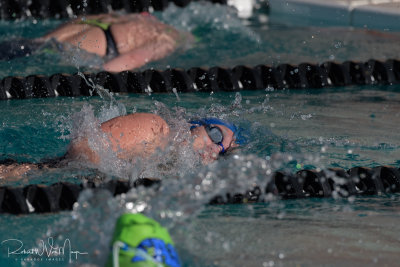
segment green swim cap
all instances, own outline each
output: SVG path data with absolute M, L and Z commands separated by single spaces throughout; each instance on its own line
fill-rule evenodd
M 153 267 L 179 267 L 180 263 L 179 258 L 174 248 L 172 240 L 167 230 L 154 220 L 147 217 L 141 214 L 133 214 L 127 213 L 120 216 L 116 224 L 112 241 L 111 240 L 112 252 L 109 257 L 106 266 L 109 267 Z

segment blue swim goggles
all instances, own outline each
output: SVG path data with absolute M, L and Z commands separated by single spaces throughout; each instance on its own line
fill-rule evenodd
M 224 136 L 221 128 L 215 126 L 218 125 L 224 126 L 231 130 L 234 134 L 235 142 L 236 144 L 243 145 L 247 143 L 246 137 L 241 134 L 242 128 L 237 128 L 234 124 L 224 120 L 216 118 L 205 118 L 188 121 L 192 125 L 190 128 L 191 130 L 195 128 L 200 126 L 204 126 L 208 135 L 212 141 L 214 143 L 222 147 L 220 154 L 224 154 L 226 151 L 222 143 Z
M 204 125 L 207 135 L 208 135 L 212 142 L 222 147 L 222 149 L 219 154 L 223 154 L 226 152 L 224 147 L 222 143 L 223 142 L 223 138 L 224 136 L 222 131 L 219 127 L 211 125 Z

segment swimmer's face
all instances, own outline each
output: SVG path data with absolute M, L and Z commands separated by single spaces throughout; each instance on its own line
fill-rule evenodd
M 194 151 L 198 151 L 201 155 L 205 163 L 207 163 L 217 159 L 219 155 L 222 151 L 222 146 L 214 143 L 207 132 L 205 126 L 200 126 L 191 130 L 192 134 L 195 138 L 193 144 Z M 223 135 L 222 145 L 225 149 L 225 153 L 233 148 L 238 146 L 235 141 L 234 133 L 228 128 L 222 125 L 211 125 L 220 129 Z

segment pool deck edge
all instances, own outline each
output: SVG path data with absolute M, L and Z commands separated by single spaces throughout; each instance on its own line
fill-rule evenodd
M 274 23 L 279 23 L 295 25 L 314 26 L 349 26 L 390 31 L 400 31 L 400 0 L 331 0 L 327 2 L 319 0 L 268 0 L 270 8 L 270 21 Z

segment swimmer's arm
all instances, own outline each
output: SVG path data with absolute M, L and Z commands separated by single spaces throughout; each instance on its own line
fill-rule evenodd
M 151 61 L 157 60 L 162 58 L 172 53 L 175 49 L 175 43 L 173 44 L 170 42 L 155 42 L 155 43 L 148 45 L 132 50 L 113 59 L 107 62 L 103 66 L 104 70 L 112 72 L 118 72 L 135 69 L 140 67 Z
M 39 167 L 38 164 L 30 163 L 13 163 L 11 164 L 0 164 L 0 180 L 7 179 L 7 180 L 14 179 L 18 179 L 20 178 L 28 172 L 32 170 L 36 170 L 40 168 Z
M 151 55 L 151 51 L 144 49 L 135 49 L 135 50 L 124 54 L 117 57 L 107 62 L 103 65 L 104 70 L 112 72 L 119 72 L 138 68 L 144 65 L 149 61 L 150 61 Z
M 17 180 L 23 178 L 28 172 L 38 170 L 57 168 L 60 167 L 63 161 L 67 157 L 63 156 L 58 158 L 47 159 L 42 162 L 36 163 L 21 163 L 11 159 L 2 160 L 0 163 L 0 182 L 3 180 Z

